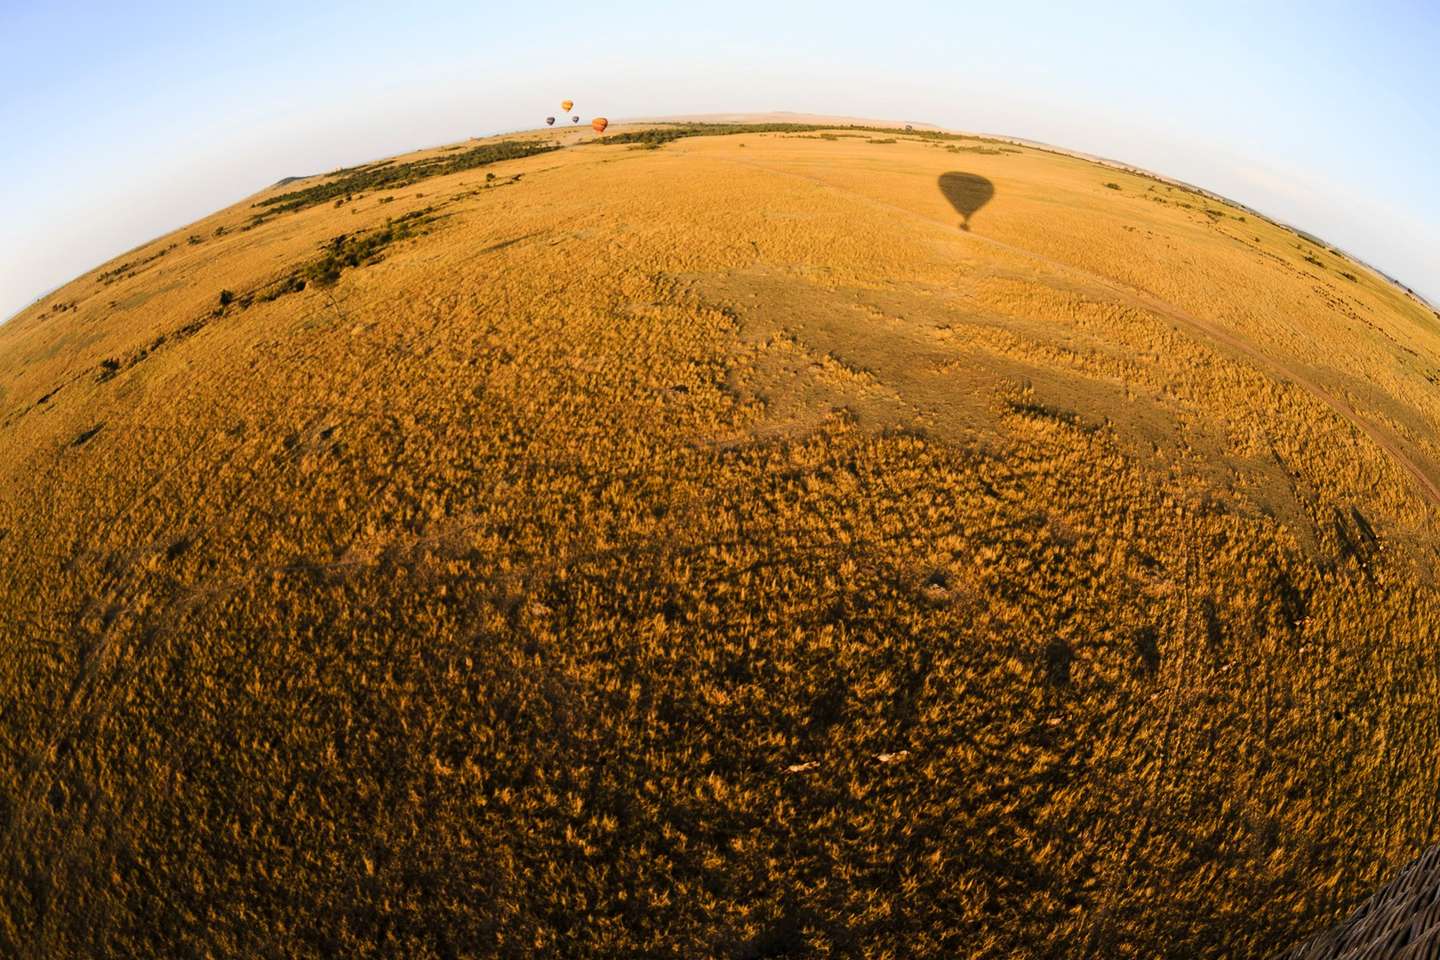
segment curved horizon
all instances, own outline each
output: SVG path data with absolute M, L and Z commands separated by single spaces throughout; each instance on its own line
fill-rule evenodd
M 735 5 L 723 20 L 626 1 L 601 12 L 575 3 L 485 14 L 452 2 L 430 4 L 382 23 L 335 4 L 297 9 L 266 1 L 241 10 L 198 10 L 164 1 L 122 11 L 89 4 L 1 12 L 0 122 L 13 135 L 0 167 L 12 203 L 0 241 L 0 317 L 8 317 L 99 262 L 199 218 L 290 172 L 331 170 L 358 156 L 386 156 L 469 135 L 535 127 L 568 96 L 585 118 L 757 113 L 780 105 L 809 114 L 920 118 L 947 129 L 988 131 L 1124 162 L 1205 189 L 1315 234 L 1434 302 L 1440 299 L 1440 198 L 1429 159 L 1440 152 L 1440 117 L 1427 94 L 1440 86 L 1440 10 L 1394 0 L 1358 15 L 1339 5 L 1176 11 L 1132 3 L 1104 17 L 1036 2 L 989 11 L 901 1 L 880 17 L 855 4 Z
M 1199 183 L 1188 181 L 1118 158 L 1071 149 L 1062 144 L 1014 136 L 998 131 L 956 130 L 920 120 L 824 115 L 785 110 L 774 110 L 757 113 L 727 112 L 703 114 L 682 114 L 659 117 L 622 117 L 610 122 L 612 127 L 656 125 L 687 122 L 702 123 L 718 122 L 759 123 L 774 120 L 836 127 L 872 125 L 904 129 L 908 124 L 923 132 L 936 132 L 1011 142 L 1101 163 L 1194 189 L 1249 211 L 1276 224 L 1304 234 L 1341 253 L 1434 310 L 1440 309 L 1440 303 L 1387 271 L 1302 224 L 1293 223 Z M 172 226 L 112 254 L 54 285 L 0 319 L 0 326 L 83 276 L 228 208 L 286 183 L 329 176 L 334 170 L 383 161 L 402 156 L 470 141 L 553 132 L 544 126 L 495 131 L 461 139 L 421 145 L 390 154 L 350 159 L 337 168 L 319 172 L 284 174 L 270 182 L 192 219 Z

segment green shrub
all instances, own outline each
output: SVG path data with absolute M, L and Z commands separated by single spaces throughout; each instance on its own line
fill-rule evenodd
M 433 157 L 402 163 L 388 161 L 335 171 L 328 181 L 260 201 L 253 206 L 271 209 L 270 214 L 283 213 L 301 209 L 343 196 L 347 199 L 364 191 L 400 188 L 430 177 L 447 175 L 506 160 L 518 159 L 559 149 L 557 145 L 537 141 L 504 140 L 478 146 L 464 152 Z

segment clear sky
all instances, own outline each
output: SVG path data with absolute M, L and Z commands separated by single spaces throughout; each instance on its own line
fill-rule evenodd
M 857 3 L 730 0 L 725 4 L 393 2 L 67 3 L 62 0 L 0 0 L 0 318 L 112 256 L 247 195 L 284 176 L 312 173 L 467 136 L 536 126 L 567 95 L 586 117 L 781 110 L 933 122 L 947 127 L 1020 136 L 1120 159 L 1215 190 L 1300 227 L 1364 258 L 1437 302 L 1440 295 L 1440 4 L 1433 0 L 1360 4 L 1257 2 L 1050 4 L 1014 0 Z

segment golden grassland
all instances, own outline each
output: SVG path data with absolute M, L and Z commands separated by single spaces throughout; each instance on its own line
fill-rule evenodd
M 436 162 L 475 143 L 399 158 L 408 176 L 254 207 L 337 178 L 278 187 L 92 270 L 0 328 L 0 952 L 17 956 L 1265 956 L 1337 920 L 1440 834 L 1440 594 L 1436 594 L 1440 319 L 1365 268 L 1289 230 L 1178 186 L 1042 150 L 903 133 L 770 131 L 610 145 L 568 130 L 529 138 L 562 149 L 470 166 Z M 953 171 L 994 185 L 966 229 L 937 184 Z

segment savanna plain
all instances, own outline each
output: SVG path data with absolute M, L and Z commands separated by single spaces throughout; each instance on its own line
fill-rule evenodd
M 82 276 L 0 326 L 0 945 L 7 956 L 1264 957 L 1339 920 L 1440 835 L 1440 597 L 1436 588 L 1440 316 L 1390 282 L 1318 240 L 1187 186 L 1034 146 L 926 131 L 774 124 L 629 126 L 475 140 L 278 185 Z

